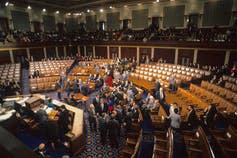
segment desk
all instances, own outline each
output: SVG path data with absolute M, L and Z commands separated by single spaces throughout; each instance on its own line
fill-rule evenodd
M 52 102 L 54 105 L 59 107 L 63 105 L 70 111 L 71 111 L 75 114 L 71 131 L 67 134 L 65 135 L 68 137 L 70 144 L 70 149 L 74 156 L 75 155 L 76 155 L 82 151 L 86 143 L 86 139 L 84 129 L 85 131 L 84 124 L 84 114 L 83 110 L 77 108 L 59 101 L 57 100 L 52 100 Z M 55 119 L 55 113 L 52 108 L 47 108 L 46 111 L 49 115 L 52 115 L 52 118 Z M 44 100 L 46 99 L 45 95 L 38 94 L 34 94 L 33 97 L 38 97 Z M 23 106 L 25 106 L 25 101 L 28 99 L 23 98 L 23 99 L 18 101 L 17 103 Z
M 77 100 L 81 100 L 86 102 L 86 100 L 87 102 L 89 98 L 88 97 L 83 95 L 84 94 L 79 93 L 75 93 L 77 94 L 74 94 L 74 99 Z

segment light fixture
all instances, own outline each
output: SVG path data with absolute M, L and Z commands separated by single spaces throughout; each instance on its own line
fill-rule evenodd
M 42 9 L 43 12 L 47 12 L 46 11 L 45 7 L 44 9 Z
M 112 9 L 114 7 L 111 6 L 108 8 Z
M 79 13 L 80 17 L 82 14 L 83 13 Z
M 156 0 L 156 2 L 159 2 L 159 0 Z
M 9 2 L 6 2 L 5 4 L 6 8 L 9 4 Z
M 71 16 L 71 13 L 67 13 L 68 16 Z
M 90 11 L 88 8 L 87 12 L 89 13 Z
M 127 6 L 128 5 L 124 5 L 125 9 Z
M 26 8 L 29 10 L 31 10 L 32 9 L 30 5 Z
M 73 13 L 74 16 L 76 16 L 80 15 L 80 13 Z
M 141 3 L 136 4 L 139 6 L 143 4 Z
M 100 8 L 100 12 L 103 12 L 105 10 L 101 9 Z
M 54 13 L 59 14 L 59 11 L 58 10 Z

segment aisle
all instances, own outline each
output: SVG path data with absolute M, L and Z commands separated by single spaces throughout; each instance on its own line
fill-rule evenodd
M 29 77 L 29 70 L 25 68 L 22 68 L 21 75 L 21 79 L 22 83 L 21 81 L 22 85 L 22 94 L 25 95 L 30 93 Z

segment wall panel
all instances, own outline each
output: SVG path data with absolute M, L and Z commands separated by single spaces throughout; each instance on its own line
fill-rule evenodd
M 0 51 L 0 64 L 12 63 L 11 62 L 9 51 Z
M 30 54 L 33 58 L 34 61 L 42 61 L 40 60 L 44 59 L 44 53 L 43 48 L 31 48 L 30 50 Z
M 219 51 L 203 50 L 199 50 L 198 52 L 197 59 L 197 63 L 201 65 L 211 65 L 216 66 L 214 65 L 220 66 L 224 64 L 225 56 L 225 51 Z
M 237 65 L 237 51 L 232 51 L 230 54 L 229 62 L 229 66 L 232 66 L 233 64 Z
M 161 58 L 164 60 L 166 60 L 166 63 L 174 63 L 175 55 L 175 49 L 169 49 L 155 48 L 154 51 L 154 57 L 155 61 L 159 60 Z
M 182 62 L 182 58 L 189 58 L 191 64 L 192 62 L 193 64 L 194 50 L 188 49 L 179 49 L 178 60 L 178 64 L 180 64 L 181 66 Z
M 48 58 L 56 58 L 56 52 L 55 47 L 46 47 L 47 57 Z
M 27 54 L 26 49 L 16 49 L 18 50 L 13 50 L 14 62 L 16 63 L 20 63 L 22 58 L 22 57 L 27 58 Z
M 99 57 L 106 58 L 107 58 L 107 47 L 100 47 L 96 46 L 95 49 L 95 55 Z
M 137 53 L 136 51 L 138 50 L 134 47 L 121 47 L 121 58 L 131 58 L 135 57 L 136 59 Z

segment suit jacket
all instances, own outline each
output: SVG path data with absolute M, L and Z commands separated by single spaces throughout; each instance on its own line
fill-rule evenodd
M 95 107 L 97 107 L 100 103 L 100 98 L 97 102 L 97 99 L 95 97 L 92 102 Z
M 187 118 L 187 122 L 191 124 L 192 125 L 194 125 L 195 124 L 197 120 L 197 116 L 196 115 L 195 110 L 191 110 L 188 115 Z
M 95 108 L 96 113 L 99 113 L 101 115 L 103 113 L 107 113 L 108 109 L 108 107 L 107 103 L 104 103 L 104 107 L 102 109 L 102 105 L 100 104 L 97 106 Z
M 67 110 L 65 110 L 61 112 L 59 116 L 59 125 L 63 131 L 64 129 L 65 133 L 68 129 L 69 119 L 69 111 Z

